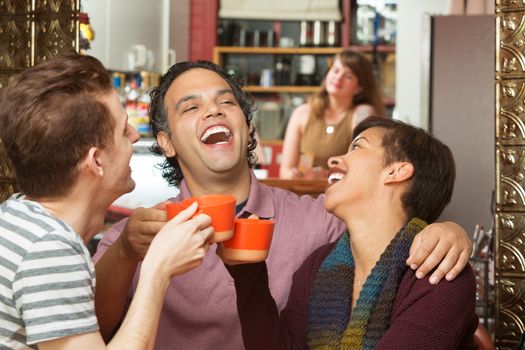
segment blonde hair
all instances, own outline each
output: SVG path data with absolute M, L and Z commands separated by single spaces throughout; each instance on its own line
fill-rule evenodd
M 351 106 L 353 107 L 363 104 L 368 104 L 373 107 L 378 116 L 384 116 L 384 107 L 382 99 L 374 78 L 372 63 L 363 55 L 357 52 L 346 50 L 336 55 L 325 75 L 320 89 L 309 97 L 310 113 L 316 118 L 322 119 L 329 104 L 328 95 L 325 85 L 326 75 L 331 68 L 335 60 L 338 59 L 346 67 L 352 70 L 358 81 L 361 91 L 354 96 Z

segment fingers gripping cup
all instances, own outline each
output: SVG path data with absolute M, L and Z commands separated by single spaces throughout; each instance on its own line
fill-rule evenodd
M 267 258 L 273 234 L 274 220 L 246 219 L 239 218 L 235 220 L 235 232 L 231 240 L 223 242 L 223 256 L 227 259 L 248 262 L 257 262 L 265 260 Z
M 215 231 L 212 242 L 221 242 L 229 239 L 233 236 L 236 200 L 235 196 L 229 195 L 206 195 L 208 196 L 195 197 L 189 198 L 180 202 L 179 204 L 182 209 L 188 208 L 193 202 L 198 201 L 198 209 L 194 216 L 204 213 L 210 216 L 212 220 L 211 224 Z

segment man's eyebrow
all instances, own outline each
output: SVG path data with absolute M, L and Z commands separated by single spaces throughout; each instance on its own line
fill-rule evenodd
M 225 94 L 229 94 L 229 93 L 233 94 L 233 93 L 232 89 L 228 88 L 224 89 L 221 89 L 216 92 L 216 96 L 220 96 Z
M 198 98 L 201 96 L 197 94 L 191 94 L 193 95 L 189 95 L 185 96 L 178 100 L 178 101 L 175 106 L 176 111 L 178 108 L 179 110 L 180 105 L 185 102 L 189 100 Z
M 189 100 L 194 99 L 200 98 L 201 95 L 199 94 L 191 94 L 193 95 L 188 95 L 183 97 L 178 100 L 175 106 L 176 111 L 178 108 L 179 110 L 180 105 L 185 102 Z M 224 89 L 221 89 L 216 91 L 216 96 L 220 96 L 225 94 L 229 94 L 229 93 L 233 94 L 233 93 L 232 89 L 228 88 Z

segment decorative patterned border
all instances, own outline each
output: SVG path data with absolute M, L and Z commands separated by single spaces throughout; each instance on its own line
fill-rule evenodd
M 496 0 L 496 19 L 495 23 L 496 37 L 495 83 L 496 87 L 495 105 L 496 178 L 495 263 L 496 298 L 495 313 L 496 329 L 495 339 L 497 349 L 514 349 L 521 335 L 525 330 L 525 0 Z

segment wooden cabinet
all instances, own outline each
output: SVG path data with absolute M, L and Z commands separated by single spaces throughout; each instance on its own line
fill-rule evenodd
M 341 20 L 337 24 L 337 41 L 341 47 L 298 47 L 302 39 L 302 25 L 306 21 L 283 21 L 278 19 L 263 21 L 244 19 L 219 18 L 217 24 L 218 32 L 215 41 L 218 45 L 213 47 L 213 61 L 235 74 L 241 76 L 246 83 L 245 90 L 253 93 L 259 101 L 282 99 L 282 94 L 305 96 L 317 90 L 329 64 L 334 55 L 344 49 L 362 52 L 370 58 L 374 65 L 379 85 L 389 114 L 395 104 L 395 44 L 395 16 L 396 2 L 392 0 L 380 0 L 373 2 L 358 0 L 340 0 L 339 5 Z M 296 77 L 298 62 L 300 56 L 315 56 L 315 78 L 301 83 Z M 280 60 L 286 60 L 291 66 L 284 82 L 279 78 L 279 68 Z M 296 47 L 276 47 L 284 43 L 282 39 L 286 39 L 287 46 Z M 266 40 L 252 39 L 264 34 Z M 274 47 L 256 47 L 267 45 L 270 41 Z M 272 74 L 271 79 L 265 79 L 265 74 Z M 220 46 L 225 44 L 245 46 Z M 390 30 L 382 30 L 387 26 Z M 268 41 L 270 35 L 274 38 Z M 311 24 L 315 21 L 307 21 Z
M 319 57 L 322 59 L 329 60 L 336 54 L 342 50 L 342 48 L 296 48 L 268 47 L 231 47 L 219 46 L 214 48 L 213 55 L 214 62 L 228 69 L 231 68 L 229 57 L 244 57 L 244 62 L 247 70 L 241 73 L 248 84 L 244 90 L 257 94 L 262 93 L 283 93 L 306 94 L 312 93 L 318 89 L 319 85 L 298 85 L 294 84 L 295 79 L 294 75 L 297 74 L 292 67 L 288 67 L 286 74 L 288 74 L 288 83 L 284 84 L 275 80 L 277 79 L 273 76 L 270 83 L 266 85 L 261 85 L 261 74 L 264 69 L 268 69 L 275 75 L 276 73 L 275 68 L 280 58 L 285 58 L 289 60 L 290 64 L 302 55 L 311 55 Z M 250 57 L 252 58 L 257 57 L 264 62 L 255 62 L 255 64 L 249 64 Z
M 310 94 L 319 88 L 319 84 L 311 85 L 299 85 L 293 84 L 293 76 L 290 84 L 283 85 L 275 83 L 275 78 L 271 85 L 263 86 L 260 83 L 260 75 L 265 66 L 273 71 L 278 57 L 287 57 L 294 59 L 301 55 L 313 55 L 326 61 L 322 69 L 326 69 L 326 67 L 335 54 L 345 49 L 355 50 L 363 53 L 370 57 L 374 51 L 373 45 L 355 45 L 346 47 L 295 47 L 291 48 L 275 47 L 251 47 L 217 46 L 213 48 L 213 61 L 218 64 L 228 69 L 230 65 L 229 57 L 246 57 L 248 60 L 250 56 L 267 56 L 262 65 L 256 65 L 252 70 L 242 73 L 244 79 L 247 83 L 245 90 L 255 94 L 268 93 Z M 393 93 L 395 82 L 394 76 L 395 62 L 395 46 L 380 45 L 375 48 L 376 52 L 382 62 L 387 63 L 378 67 L 382 70 L 379 83 L 383 91 L 385 106 L 390 107 L 395 106 L 395 97 Z M 321 81 L 324 71 L 316 73 Z

